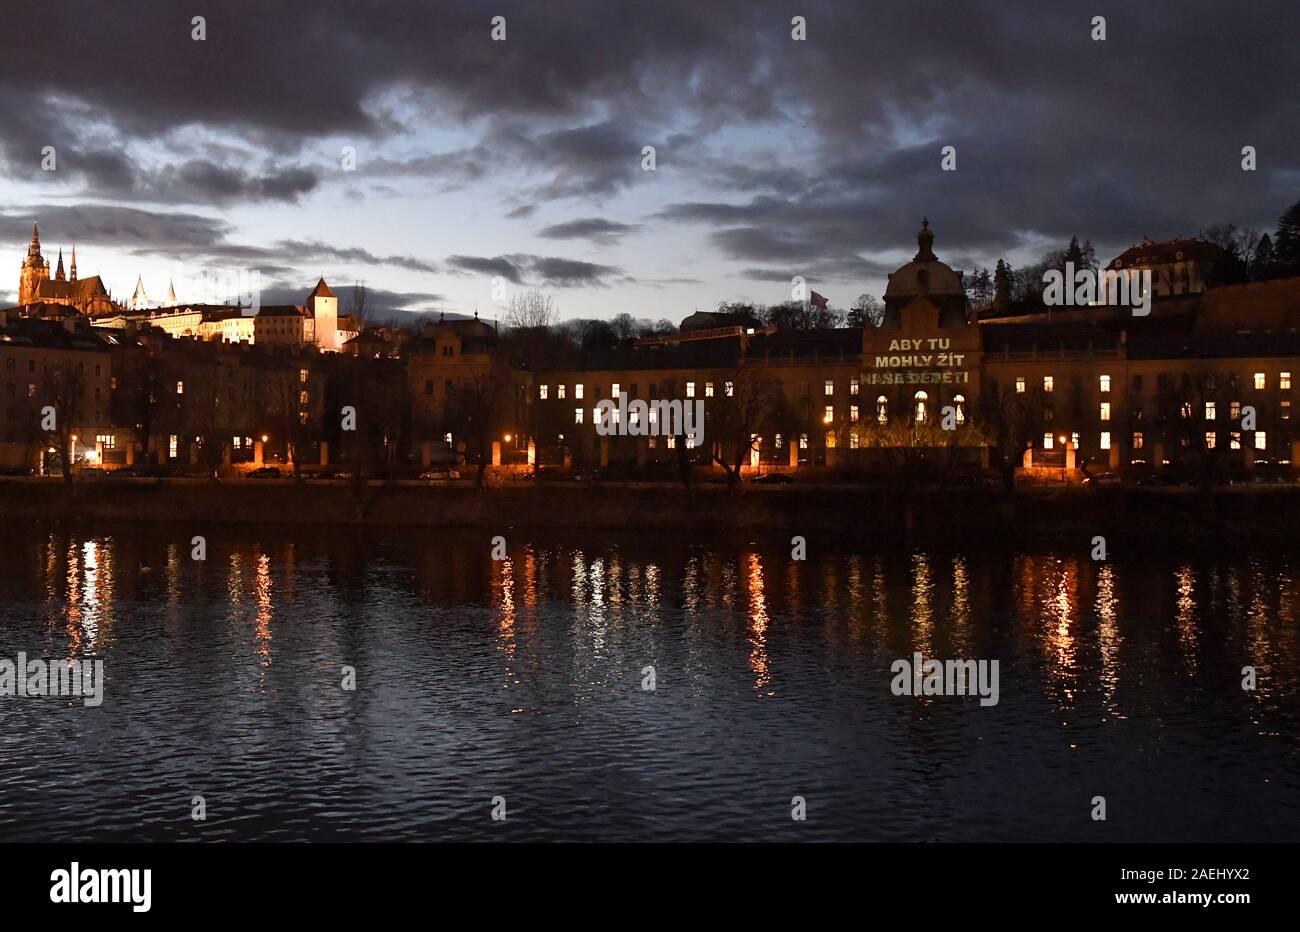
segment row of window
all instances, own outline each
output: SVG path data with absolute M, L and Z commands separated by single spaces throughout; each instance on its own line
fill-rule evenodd
M 1255 372 L 1252 379 L 1254 390 L 1266 390 L 1268 386 L 1267 374 L 1263 372 Z M 1291 372 L 1279 372 L 1278 381 L 1278 388 L 1282 390 L 1291 390 Z M 1111 376 L 1107 374 L 1098 375 L 1098 386 L 1101 393 L 1111 392 Z M 1054 392 L 1054 375 L 1044 375 L 1042 381 L 1043 391 L 1049 393 Z M 1024 376 L 1015 377 L 1015 389 L 1017 393 L 1024 393 L 1027 388 L 1027 382 Z M 1159 374 L 1157 381 L 1158 390 L 1168 390 L 1168 374 Z M 1143 385 L 1143 376 L 1136 373 L 1133 377 L 1133 389 L 1141 392 Z M 1205 388 L 1212 391 L 1216 388 L 1215 376 L 1211 375 L 1206 378 Z M 1239 378 L 1235 374 L 1230 377 L 1230 385 L 1234 388 L 1239 387 Z
M 17 371 L 17 362 L 15 358 L 11 357 L 5 359 L 5 371 L 11 373 Z M 29 358 L 27 361 L 27 371 L 34 374 L 37 370 L 36 359 Z M 93 370 L 95 378 L 101 376 L 102 365 L 96 363 Z M 84 376 L 85 368 L 84 363 L 77 363 L 77 373 Z M 46 370 L 50 369 L 47 363 Z
M 1041 446 L 1046 450 L 1053 450 L 1057 443 L 1066 441 L 1064 435 L 1059 437 L 1050 432 L 1044 432 Z M 1267 431 L 1253 431 L 1253 447 L 1258 450 L 1267 450 Z M 1112 449 L 1112 432 L 1104 431 L 1099 434 L 1099 448 L 1103 450 Z M 1143 432 L 1132 432 L 1131 437 L 1131 449 L 1143 449 L 1145 441 Z M 1216 449 L 1218 444 L 1218 436 L 1216 432 L 1208 431 L 1204 435 L 1206 449 Z M 1229 434 L 1229 447 L 1233 450 L 1241 449 L 1241 432 L 1234 431 Z M 1080 434 L 1074 431 L 1069 438 L 1077 449 L 1080 442 Z

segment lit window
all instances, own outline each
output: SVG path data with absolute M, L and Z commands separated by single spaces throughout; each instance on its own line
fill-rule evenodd
M 914 395 L 915 409 L 915 419 L 917 423 L 924 423 L 927 418 L 927 408 L 928 396 L 925 391 L 919 391 Z
M 557 398 L 562 400 L 566 398 L 566 385 L 561 384 L 557 386 Z
M 830 405 L 826 405 L 824 411 L 824 423 L 829 424 L 833 422 L 834 418 L 834 408 Z
M 779 432 L 774 435 L 774 449 L 782 449 L 782 436 Z
M 580 383 L 574 385 L 575 391 L 574 399 L 578 400 L 582 400 L 584 396 L 584 386 Z
M 1217 413 L 1216 402 L 1205 402 L 1205 420 L 1210 421 L 1216 420 L 1216 411 Z
M 1111 402 L 1102 402 L 1100 405 L 1100 421 L 1109 421 L 1111 418 Z
M 611 393 L 610 395 L 611 399 L 618 399 L 620 392 L 620 383 L 613 383 L 611 387 Z
M 963 395 L 957 393 L 953 399 L 955 410 L 955 419 L 957 424 L 964 424 L 966 419 L 965 412 L 965 400 Z
M 1109 450 L 1111 446 L 1111 433 L 1108 431 L 1104 431 L 1100 433 L 1099 447 L 1103 450 Z
M 1018 393 L 1024 393 L 1026 390 L 1026 383 L 1024 377 L 1017 377 L 1015 380 L 1015 391 Z
M 686 449 L 693 449 L 696 445 L 696 439 L 695 435 L 688 434 L 686 437 Z
M 1101 375 L 1099 378 L 1099 388 L 1100 392 L 1106 393 L 1111 390 L 1111 377 L 1108 375 Z
M 859 421 L 859 407 L 856 405 L 851 405 L 849 409 L 850 415 L 850 423 L 856 423 Z
M 1241 403 L 1238 401 L 1233 401 L 1230 406 L 1230 419 L 1235 420 L 1239 419 L 1241 414 Z
M 726 381 L 724 384 L 724 392 L 727 397 L 732 397 L 734 394 L 734 383 L 731 381 Z
M 1238 450 L 1242 447 L 1240 443 L 1241 439 L 1240 432 L 1235 431 L 1230 433 L 1230 449 L 1234 450 Z
M 575 424 L 582 424 L 584 421 L 584 409 L 581 407 L 577 407 L 575 410 Z
M 548 398 L 548 394 L 549 386 L 545 384 L 539 385 L 539 397 L 541 400 L 545 400 Z
M 96 436 L 96 443 L 102 445 L 104 449 L 115 449 L 115 435 L 111 434 L 100 434 Z
M 824 393 L 826 396 L 830 396 L 834 394 L 834 384 L 833 380 L 826 380 L 824 387 Z
M 1053 449 L 1055 440 L 1054 436 L 1050 431 L 1043 434 L 1043 447 L 1045 450 L 1049 449 Z
M 859 395 L 860 387 L 858 379 L 855 378 L 850 380 L 850 395 Z
M 1256 450 L 1267 450 L 1266 431 L 1256 431 L 1254 435 L 1254 445 Z
M 1291 415 L 1291 400 L 1283 400 L 1280 404 L 1280 417 L 1284 420 L 1290 419 Z
M 1144 440 L 1142 432 L 1134 432 L 1132 435 L 1132 449 L 1142 449 L 1144 444 Z
M 1078 432 L 1072 432 L 1071 437 L 1071 442 L 1077 450 L 1079 446 L 1080 442 L 1080 437 Z
M 808 437 L 806 433 L 800 435 L 799 440 L 799 449 L 807 449 L 808 445 Z
M 1285 390 L 1290 390 L 1291 386 L 1291 372 L 1281 372 L 1279 375 L 1279 388 Z
M 179 380 L 176 383 L 176 394 L 180 395 L 184 393 L 184 382 Z
M 705 383 L 705 397 L 709 398 L 714 397 L 714 383 L 710 381 Z
M 1262 390 L 1266 388 L 1266 374 L 1261 372 L 1256 372 L 1253 377 L 1254 383 L 1254 388 L 1257 390 Z
M 880 394 L 876 401 L 876 419 L 881 425 L 886 424 L 888 419 L 888 402 L 886 396 Z
M 688 398 L 695 398 L 695 382 L 689 380 L 686 384 L 686 394 Z
M 308 379 L 309 373 L 308 369 L 300 369 L 299 373 L 300 379 L 300 383 L 306 383 Z
M 1054 376 L 1048 375 L 1043 377 L 1043 390 L 1046 392 L 1054 392 Z
M 169 436 L 169 458 L 176 458 L 178 455 L 179 436 L 174 434 Z
M 1211 431 L 1205 433 L 1205 445 L 1207 449 L 1215 449 L 1217 442 L 1217 434 Z
M 858 449 L 860 445 L 859 436 L 856 432 L 850 433 L 850 449 Z
M 669 449 L 676 449 L 676 435 L 670 434 L 666 438 L 666 447 Z

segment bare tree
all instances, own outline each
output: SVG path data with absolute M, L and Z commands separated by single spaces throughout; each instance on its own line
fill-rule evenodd
M 558 312 L 552 298 L 537 288 L 515 293 L 511 298 L 505 316 L 505 322 L 509 328 L 517 330 L 546 330 L 555 325 L 558 319 Z

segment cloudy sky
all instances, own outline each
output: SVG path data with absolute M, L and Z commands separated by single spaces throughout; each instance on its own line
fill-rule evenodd
M 1219 221 L 1270 230 L 1283 209 L 1300 198 L 1300 6 L 1293 0 L 862 2 L 667 0 L 640 2 L 384 0 L 305 3 L 225 0 L 9 3 L 0 79 L 0 247 L 11 274 L 0 276 L 0 301 L 12 303 L 33 217 L 39 217 L 46 257 L 77 243 L 80 275 L 102 274 L 116 296 L 128 296 L 139 273 L 155 298 L 175 276 L 181 301 L 198 274 L 258 269 L 266 303 L 303 300 L 319 273 L 339 287 L 365 280 L 375 306 L 496 314 L 492 282 L 551 290 L 563 316 L 680 317 L 725 300 L 784 301 L 795 274 L 842 307 L 862 292 L 881 293 L 885 273 L 910 257 L 921 216 L 931 218 L 938 254 L 958 268 L 1031 260 L 1075 234 L 1093 239 L 1104 261 L 1135 240 L 1189 234 Z M 1258 170 L 1240 169 L 1244 145 L 1257 147 Z M 941 170 L 942 147 L 955 146 L 957 171 Z M 192 16 L 206 17 L 206 41 L 192 40 Z M 506 41 L 492 41 L 492 17 L 505 16 Z M 1095 15 L 1106 17 L 1106 41 L 1091 38 Z M 43 147 L 54 146 L 56 171 L 42 171 Z M 643 171 L 643 147 L 654 146 L 656 171 Z M 794 16 L 805 18 L 806 40 L 792 39 Z M 355 149 L 355 170 L 343 170 L 344 147 Z

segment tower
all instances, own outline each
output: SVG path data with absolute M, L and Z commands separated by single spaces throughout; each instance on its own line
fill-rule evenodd
M 77 281 L 76 251 L 74 242 L 72 249 L 70 272 L 70 281 Z
M 57 266 L 55 276 L 55 280 L 61 282 L 66 280 L 66 275 L 64 269 L 62 251 L 60 247 L 58 256 Z
M 27 256 L 20 270 L 19 297 L 19 305 L 35 304 L 40 283 L 49 278 L 49 265 L 41 256 L 38 227 L 34 220 L 32 236 Z
M 314 319 L 315 341 L 320 351 L 331 352 L 338 350 L 337 333 L 338 302 L 336 296 L 324 280 L 323 275 L 307 298 L 307 306 Z
M 130 300 L 130 308 L 133 310 L 139 310 L 147 308 L 149 303 L 149 299 L 142 283 L 142 276 L 138 275 L 136 288 Z

